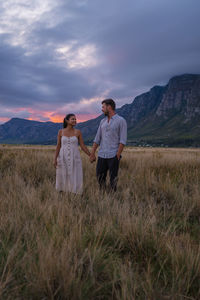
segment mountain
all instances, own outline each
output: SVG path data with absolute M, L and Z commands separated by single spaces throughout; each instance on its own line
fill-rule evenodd
M 138 103 L 138 109 L 133 112 L 133 117 L 130 121 L 129 140 L 133 140 L 140 143 L 143 142 L 157 145 L 166 144 L 170 146 L 200 146 L 200 75 L 185 74 L 180 76 L 173 77 L 165 87 L 154 87 L 147 93 L 137 97 L 132 105 L 133 105 L 135 109 Z M 133 119 L 135 115 L 137 119 Z
M 59 123 L 48 122 L 44 122 L 32 121 L 24 119 L 16 118 L 12 118 L 12 119 L 0 126 L 0 143 L 17 144 L 55 144 L 58 130 L 63 126 Z
M 175 146 L 200 146 L 200 75 L 196 74 L 185 74 L 171 78 L 166 86 L 155 86 L 147 92 L 136 97 L 131 104 L 125 104 L 116 111 L 127 120 L 128 128 L 128 144 L 133 145 L 149 145 L 158 146 L 162 145 Z M 61 123 L 43 122 L 32 121 L 14 118 L 0 126 L 0 143 L 49 144 L 55 144 L 58 130 L 63 127 Z M 100 120 L 104 117 L 101 115 L 94 119 L 77 124 L 77 128 L 81 129 L 84 139 L 87 143 L 91 143 L 97 130 Z
M 157 146 L 163 145 L 174 146 L 200 146 L 200 75 L 196 74 L 185 74 L 171 78 L 166 86 L 155 86 L 148 92 L 137 96 L 131 104 L 126 104 L 116 111 L 127 120 L 128 128 L 128 144 L 135 145 L 148 145 L 146 144 Z M 90 142 L 97 129 L 101 117 L 82 123 L 80 127 Z

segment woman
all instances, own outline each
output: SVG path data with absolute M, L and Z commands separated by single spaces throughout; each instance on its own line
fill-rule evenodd
M 63 125 L 63 129 L 59 130 L 58 134 L 56 151 L 55 156 L 54 165 L 56 168 L 56 189 L 59 191 L 70 192 L 80 194 L 82 193 L 83 177 L 82 167 L 82 163 L 78 146 L 78 141 L 81 148 L 89 157 L 90 153 L 88 149 L 85 145 L 82 136 L 81 131 L 74 128 L 76 124 L 76 116 L 73 114 L 69 114 L 64 118 Z

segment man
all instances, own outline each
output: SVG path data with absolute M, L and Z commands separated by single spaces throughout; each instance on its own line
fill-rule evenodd
M 126 143 L 127 135 L 127 124 L 124 118 L 120 117 L 115 111 L 115 102 L 111 99 L 106 99 L 102 101 L 102 111 L 106 117 L 101 120 L 96 136 L 94 140 L 93 146 L 90 157 L 90 161 L 92 162 L 96 160 L 95 153 L 99 145 L 100 147 L 98 154 L 98 160 L 96 169 L 96 173 L 99 184 L 101 189 L 106 189 L 106 176 L 109 169 L 110 181 L 110 186 L 112 191 L 116 191 L 117 185 L 117 179 L 119 166 L 119 162 L 121 158 L 121 154 Z

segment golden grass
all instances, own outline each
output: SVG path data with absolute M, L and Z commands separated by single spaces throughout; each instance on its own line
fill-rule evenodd
M 99 194 L 95 176 L 95 164 L 90 164 L 86 156 L 82 155 L 84 172 L 84 193 L 80 196 L 68 194 L 61 196 L 55 191 L 55 172 L 53 165 L 54 147 L 7 146 L 0 147 L 0 299 L 143 299 L 161 300 L 166 299 L 200 299 L 200 225 L 200 151 L 195 149 L 163 149 L 127 148 L 123 155 L 120 168 L 117 194 Z

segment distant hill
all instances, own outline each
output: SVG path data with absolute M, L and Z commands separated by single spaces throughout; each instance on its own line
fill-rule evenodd
M 0 126 L 0 143 L 17 144 L 55 144 L 58 130 L 63 126 L 59 123 L 48 122 L 44 122 L 32 121 L 24 119 L 16 118 L 12 118 L 12 119 Z
M 200 75 L 196 74 L 185 74 L 171 78 L 166 86 L 155 86 L 147 92 L 136 97 L 131 104 L 124 104 L 121 108 L 117 109 L 117 113 L 122 116 L 127 120 L 128 128 L 128 144 L 133 145 L 146 145 L 159 146 L 163 145 L 174 146 L 200 146 Z M 0 126 L 0 143 L 52 144 L 56 144 L 56 138 L 58 130 L 63 127 L 61 123 L 43 122 L 32 121 L 14 118 Z M 102 115 L 97 118 L 80 123 L 76 126 L 82 131 L 84 139 L 88 144 L 92 142 L 98 127 L 99 123 L 103 116 Z

